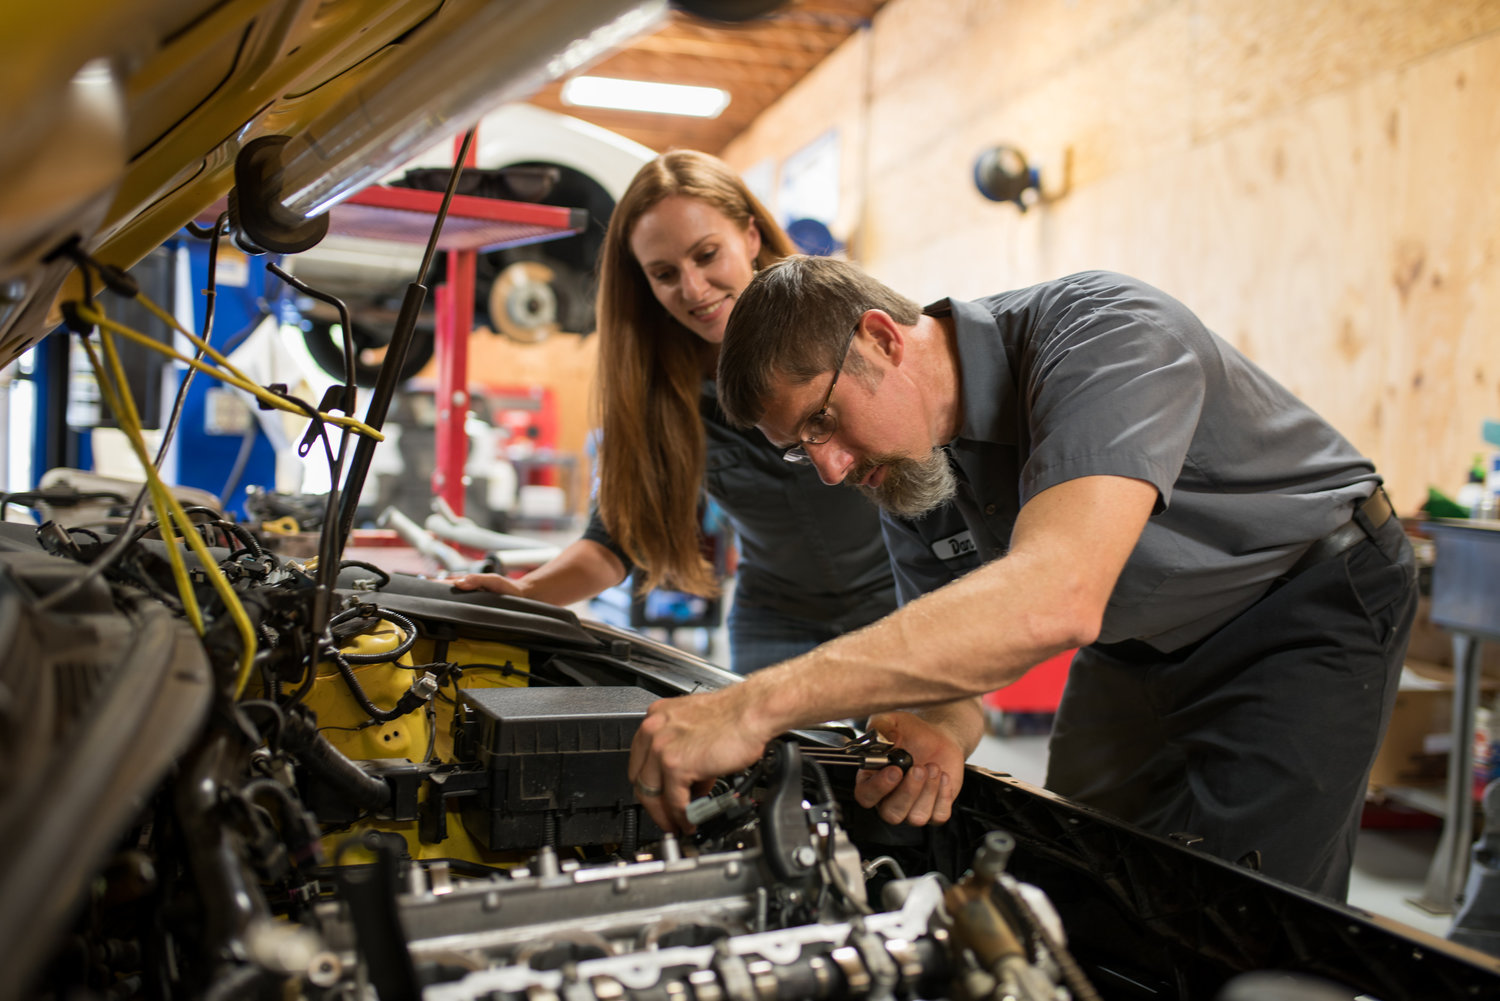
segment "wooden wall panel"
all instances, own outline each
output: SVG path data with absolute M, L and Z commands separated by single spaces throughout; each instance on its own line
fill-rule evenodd
M 1315 406 L 1379 464 L 1402 511 L 1413 511 L 1431 483 L 1454 491 L 1480 441 L 1480 421 L 1500 413 L 1500 2 L 1299 3 L 1283 0 L 1143 0 L 1127 3 L 891 1 L 866 36 L 850 42 L 725 152 L 740 167 L 796 150 L 783 136 L 809 137 L 836 126 L 844 137 L 846 201 L 861 208 L 834 228 L 869 271 L 918 299 L 977 295 L 1089 268 L 1109 268 L 1139 275 L 1185 300 L 1212 326 Z M 1071 161 L 1066 193 L 1023 214 L 979 197 L 970 179 L 975 153 L 996 141 L 1017 144 L 1044 170 L 1044 186 L 1057 190 Z M 872 60 L 868 82 L 849 69 L 867 52 Z
M 1347 86 L 1500 28 L 1500 5 L 1491 0 L 1358 0 L 1296 4 L 1257 0 L 1215 0 L 1193 4 L 1194 41 L 1191 50 L 1197 87 L 1196 137 L 1206 137 L 1306 100 Z
M 805 147 L 831 129 L 838 131 L 840 150 L 841 192 L 837 215 L 832 229 L 845 235 L 858 229 L 866 167 L 864 113 L 867 76 L 869 72 L 868 34 L 859 32 L 810 72 L 798 88 L 799 100 L 793 104 L 781 103 L 775 116 L 761 116 L 739 140 L 748 147 L 777 151 L 769 154 L 778 164 L 787 155 Z M 741 163 L 742 170 L 755 164 Z

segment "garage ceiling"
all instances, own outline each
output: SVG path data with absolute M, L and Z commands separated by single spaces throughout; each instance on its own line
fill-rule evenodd
M 551 84 L 531 99 L 532 104 L 578 118 L 617 132 L 659 152 L 673 147 L 692 148 L 717 154 L 771 104 L 777 100 L 849 36 L 868 23 L 886 0 L 791 0 L 771 16 L 738 25 L 716 24 L 675 12 L 655 32 L 639 37 L 634 43 L 586 70 L 589 75 L 723 88 L 732 94 L 728 107 L 715 120 L 597 109 L 562 104 L 560 95 L 563 80 Z

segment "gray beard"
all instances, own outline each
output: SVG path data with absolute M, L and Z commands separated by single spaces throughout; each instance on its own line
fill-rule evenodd
M 944 450 L 935 448 L 924 459 L 913 459 L 894 455 L 872 458 L 851 474 L 850 479 L 857 483 L 875 466 L 884 465 L 886 469 L 883 480 L 878 487 L 856 486 L 858 490 L 887 512 L 900 517 L 914 519 L 923 516 L 952 499 L 956 492 L 956 479 Z

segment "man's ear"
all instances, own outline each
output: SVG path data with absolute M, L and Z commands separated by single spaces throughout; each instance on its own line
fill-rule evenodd
M 882 358 L 893 367 L 899 366 L 904 356 L 905 338 L 905 331 L 888 313 L 879 309 L 871 309 L 866 312 L 862 322 L 862 330 L 870 339 L 870 348 L 872 356 Z

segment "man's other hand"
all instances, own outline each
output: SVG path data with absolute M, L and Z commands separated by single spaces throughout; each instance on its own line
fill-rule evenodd
M 876 809 L 883 820 L 893 824 L 904 823 L 916 826 L 943 823 L 950 819 L 952 806 L 962 784 L 965 754 L 957 739 L 942 728 L 912 713 L 898 711 L 872 716 L 867 727 L 887 741 L 911 754 L 914 763 L 906 773 L 893 765 L 877 771 L 861 771 L 856 778 L 855 797 L 859 805 Z

